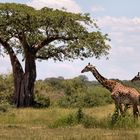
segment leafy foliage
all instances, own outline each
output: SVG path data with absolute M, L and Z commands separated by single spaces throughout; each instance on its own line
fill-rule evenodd
M 32 49 L 37 47 L 37 58 L 42 59 L 47 59 L 52 58 L 55 60 L 59 60 L 61 61 L 66 59 L 70 59 L 81 58 L 81 59 L 94 56 L 98 57 L 103 54 L 104 55 L 108 54 L 108 50 L 110 49 L 110 46 L 106 44 L 106 40 L 109 40 L 106 34 L 104 36 L 98 29 L 95 20 L 91 19 L 90 14 L 76 14 L 60 10 L 56 10 L 49 8 L 45 7 L 39 10 L 37 10 L 29 6 L 23 4 L 7 3 L 0 3 L 0 39 L 4 41 L 9 41 L 12 47 L 14 47 L 17 53 L 22 53 L 24 57 L 23 42 L 22 38 L 26 39 L 26 43 Z M 90 31 L 88 30 L 90 26 Z
M 34 106 L 38 108 L 49 107 L 50 105 L 50 99 L 47 97 L 43 95 L 39 94 L 35 94 Z
M 98 82 L 94 81 L 88 81 L 88 79 L 86 76 L 82 76 L 81 78 L 81 75 L 72 79 L 65 79 L 61 77 L 55 78 L 48 78 L 43 81 L 37 81 L 36 86 L 37 89 L 39 90 L 38 93 L 42 94 L 48 94 L 46 95 L 50 98 L 50 102 L 52 106 L 69 107 L 91 107 L 104 105 L 109 104 L 113 102 L 112 98 L 111 100 L 110 92 L 99 84 Z M 130 87 L 134 87 L 140 90 L 139 85 L 126 80 L 124 81 L 119 81 L 126 85 L 129 85 Z
M 111 100 L 110 92 L 99 84 L 98 82 L 94 81 L 88 81 L 88 78 L 85 76 L 79 76 L 72 79 L 64 79 L 63 77 L 53 78 L 55 77 L 49 78 L 44 79 L 46 80 L 40 80 L 36 81 L 35 90 L 35 94 L 34 96 L 35 102 L 34 106 L 39 107 L 43 107 L 56 106 L 68 108 L 69 107 L 91 107 L 104 105 L 109 104 L 113 102 L 112 98 Z M 0 104 L 11 104 L 12 100 L 12 95 L 14 91 L 13 84 L 13 79 L 11 74 L 9 75 L 0 75 Z M 119 81 L 122 82 L 126 85 L 137 88 L 140 92 L 140 87 L 138 83 L 136 84 L 129 81 Z
M 13 90 L 13 78 L 11 74 L 7 75 L 0 75 L 0 104 L 11 104 L 12 102 L 12 96 L 14 91 Z

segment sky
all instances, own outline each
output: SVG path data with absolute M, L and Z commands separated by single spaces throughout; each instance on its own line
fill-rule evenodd
M 109 35 L 111 48 L 108 55 L 109 59 L 106 59 L 106 57 L 101 57 L 99 60 L 94 58 L 88 58 L 83 61 L 79 60 L 75 60 L 71 62 L 67 61 L 61 62 L 55 62 L 51 60 L 41 62 L 37 62 L 37 79 L 44 79 L 50 77 L 55 77 L 62 76 L 65 78 L 73 78 L 81 75 L 81 71 L 89 62 L 94 65 L 101 74 L 102 75 L 107 78 L 116 78 L 122 80 L 129 80 L 133 78 L 140 70 L 140 7 L 139 9 L 140 1 L 138 0 L 116 0 L 118 1 L 110 0 L 0 0 L 2 3 L 6 2 L 10 2 L 23 3 L 34 7 L 39 9 L 45 6 L 53 8 L 60 8 L 65 7 L 68 11 L 78 13 L 90 13 L 91 17 L 97 20 L 97 24 L 100 28 L 103 33 L 107 33 Z M 11 65 L 8 56 L 4 57 L 0 57 L 0 63 L 1 67 L 0 69 L 0 73 L 6 73 L 11 72 Z M 90 72 L 88 73 L 83 73 L 91 80 L 96 80 Z

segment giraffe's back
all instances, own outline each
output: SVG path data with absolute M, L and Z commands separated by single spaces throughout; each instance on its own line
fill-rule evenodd
M 139 104 L 139 100 L 140 96 L 139 92 L 135 89 L 130 87 L 125 86 L 119 83 L 117 83 L 114 89 L 113 93 L 115 93 L 117 97 L 120 102 L 120 103 L 127 104 L 133 104 L 135 102 L 137 104 Z

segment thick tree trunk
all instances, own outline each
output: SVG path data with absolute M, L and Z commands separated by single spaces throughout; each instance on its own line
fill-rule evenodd
M 23 76 L 24 78 L 24 73 L 20 71 L 17 70 L 19 69 L 16 70 L 15 69 L 13 74 L 14 78 L 14 93 L 13 98 L 14 96 L 13 101 L 16 106 L 16 107 L 20 107 L 24 105 L 25 104 L 21 103 L 22 99 L 24 95 L 24 91 L 21 89 L 24 89 L 23 78 L 24 80 Z
M 23 40 L 21 40 L 24 46 L 25 56 L 25 72 L 22 67 L 22 66 L 19 61 L 14 51 L 10 45 L 6 42 L 1 39 L 0 38 L 0 42 L 4 47 L 7 51 L 10 57 L 12 67 L 13 71 L 14 83 L 14 91 L 13 100 L 14 104 L 18 107 L 25 107 L 32 106 L 34 102 L 34 85 L 36 78 L 36 71 L 35 56 L 36 52 L 33 48 L 28 46 L 28 45 L 24 39 L 23 37 Z
M 15 66 L 17 67 L 14 71 L 15 71 L 14 74 L 14 83 L 15 87 L 14 98 L 14 102 L 17 107 L 28 107 L 33 105 L 34 101 L 34 85 L 36 78 L 36 70 L 35 59 L 33 55 L 29 54 L 26 58 L 25 63 L 25 72 L 20 71 L 20 67 L 18 67 L 19 65 Z
M 32 106 L 34 102 L 34 85 L 36 78 L 36 67 L 34 55 L 30 54 L 26 57 L 25 64 L 25 71 L 24 78 L 24 82 L 25 88 L 24 86 L 25 91 L 24 104 L 24 106 Z

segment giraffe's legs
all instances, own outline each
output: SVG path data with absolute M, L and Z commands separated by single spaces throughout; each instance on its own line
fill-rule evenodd
M 130 105 L 129 104 L 125 104 L 124 107 L 124 112 L 125 114 L 128 109 L 129 107 L 130 109 Z
M 138 119 L 139 111 L 137 106 L 138 105 L 134 103 L 133 106 L 133 111 L 134 119 L 138 120 L 136 119 Z
M 124 115 L 124 111 L 121 103 L 119 103 L 119 108 L 121 115 Z
M 121 101 L 117 98 L 119 97 L 115 95 L 117 95 L 117 92 L 113 92 L 111 95 L 111 96 L 115 103 L 115 110 L 116 108 L 115 113 L 116 111 L 119 115 L 119 111 L 122 116 L 124 113 L 122 105 L 120 102 Z
M 119 108 L 117 102 L 115 102 L 115 113 L 116 111 L 119 115 Z
M 124 115 L 124 113 L 123 109 L 122 104 L 117 101 L 115 101 L 115 112 L 119 113 L 117 114 L 120 115 L 118 114 Z

